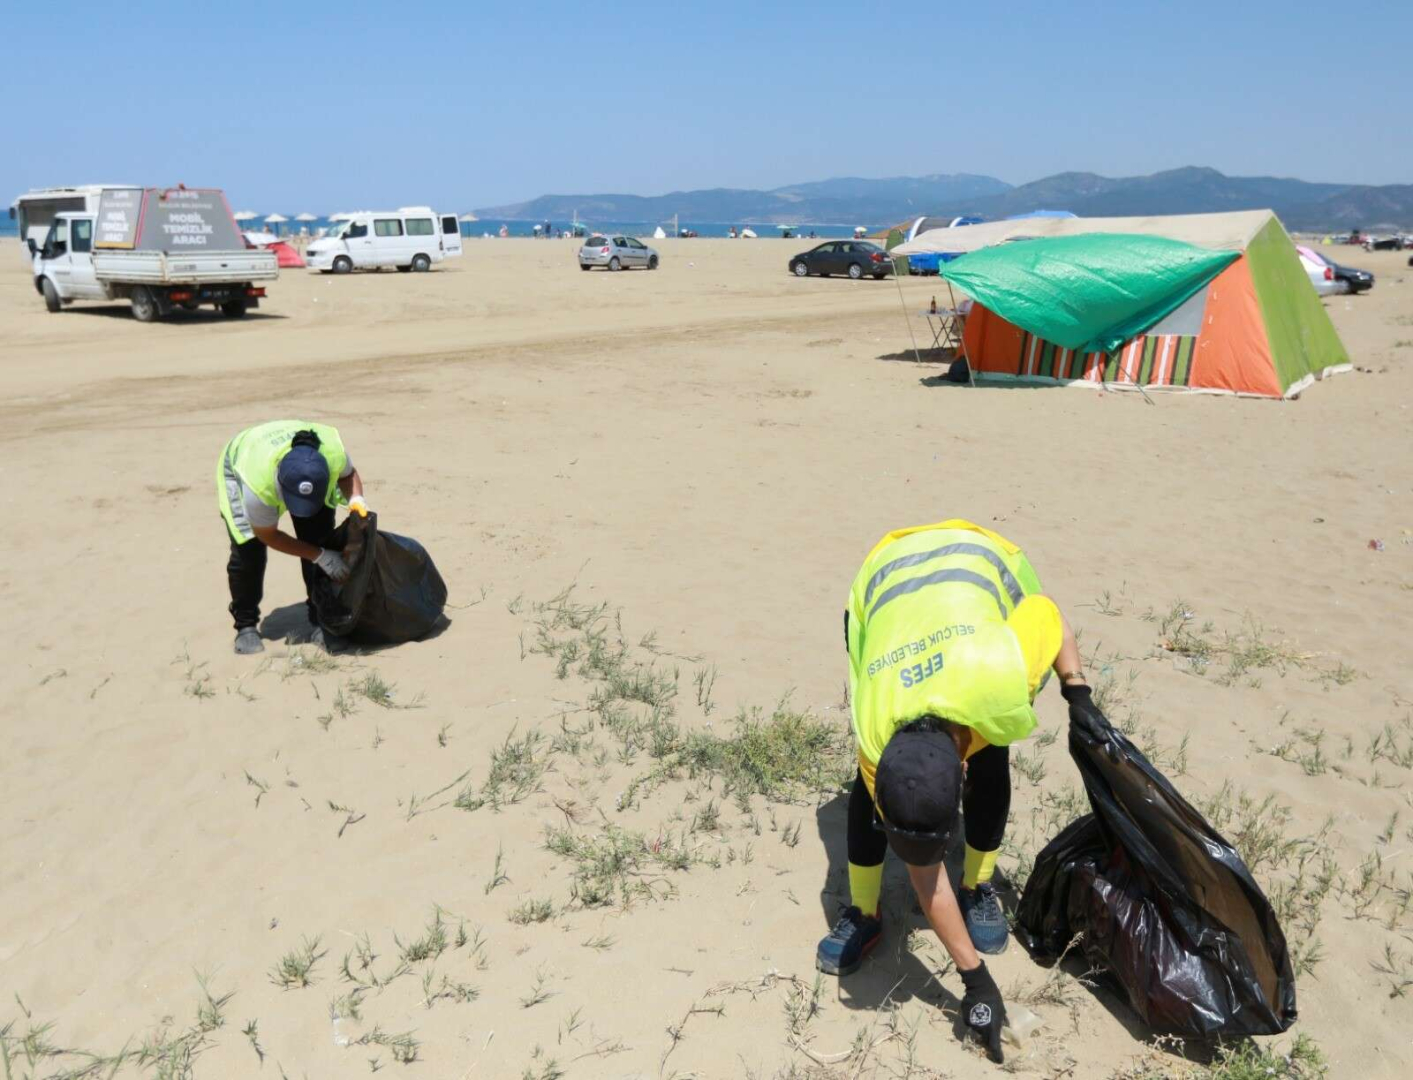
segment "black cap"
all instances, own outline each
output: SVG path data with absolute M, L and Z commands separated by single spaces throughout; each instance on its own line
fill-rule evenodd
M 889 846 L 909 865 L 930 866 L 941 862 L 958 820 L 962 789 L 962 767 L 955 743 L 947 732 L 940 730 L 902 730 L 891 737 L 877 765 L 875 779 L 876 827 L 888 834 Z

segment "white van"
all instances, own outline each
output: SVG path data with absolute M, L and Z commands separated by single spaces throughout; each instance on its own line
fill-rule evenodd
M 305 251 L 306 265 L 321 272 L 347 273 L 353 270 L 394 266 L 400 271 L 426 271 L 447 257 L 460 256 L 463 250 L 458 220 L 455 214 L 439 214 L 424 206 L 382 212 L 364 211 L 346 215 L 344 220 L 334 225 L 326 236 L 312 242 Z
M 59 214 L 66 212 L 93 214 L 97 212 L 99 199 L 105 190 L 131 190 L 133 185 L 85 185 L 81 186 L 34 189 L 16 198 L 9 208 L 10 219 L 16 221 L 22 252 L 29 258 L 26 242 L 32 239 L 38 247 L 43 245 L 50 228 Z

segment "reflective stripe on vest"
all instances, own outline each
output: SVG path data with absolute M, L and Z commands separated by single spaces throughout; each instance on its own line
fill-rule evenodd
M 891 575 L 897 571 L 954 555 L 970 555 L 986 559 L 996 570 L 1013 606 L 1019 603 L 1024 596 L 1024 591 L 999 553 L 991 547 L 978 543 L 965 542 L 949 544 L 929 551 L 913 553 L 890 561 L 877 571 L 869 580 L 864 597 L 865 608 L 871 601 L 875 590 Z M 1000 606 L 999 594 L 990 582 L 985 582 L 984 586 L 995 595 Z M 896 590 L 889 590 L 879 602 L 879 607 L 895 594 Z M 945 577 L 937 580 L 950 580 Z

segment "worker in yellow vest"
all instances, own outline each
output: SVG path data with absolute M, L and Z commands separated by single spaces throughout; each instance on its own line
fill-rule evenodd
M 1009 745 L 1028 736 L 1037 724 L 1032 702 L 1053 668 L 1070 707 L 1071 724 L 1086 738 L 1103 739 L 1110 726 L 1090 697 L 1074 636 L 1055 604 L 1042 594 L 1039 579 L 1022 551 L 1003 537 L 968 521 L 957 519 L 887 533 L 871 551 L 853 582 L 845 615 L 853 725 L 859 767 L 848 804 L 849 905 L 817 949 L 818 969 L 842 976 L 856 970 L 881 937 L 880 894 L 885 853 L 889 846 L 904 861 L 922 910 L 955 963 L 966 988 L 958 1033 L 979 1036 L 998 1063 L 1005 1004 L 980 955 L 1004 952 L 1009 928 L 991 882 L 1010 804 Z M 961 816 L 966 844 L 962 886 L 956 895 L 942 863 Z
M 268 548 L 300 558 L 312 630 L 311 641 L 327 645 L 316 618 L 311 592 L 319 571 L 340 582 L 349 572 L 340 553 L 321 546 L 334 528 L 334 507 L 345 503 L 352 511 L 367 514 L 361 480 L 335 427 L 298 420 L 268 422 L 242 431 L 227 443 L 217 461 L 216 484 L 219 506 L 231 542 L 227 571 L 235 630 L 235 653 L 250 654 L 264 651 L 258 627 Z M 288 509 L 295 536 L 279 531 L 279 518 Z

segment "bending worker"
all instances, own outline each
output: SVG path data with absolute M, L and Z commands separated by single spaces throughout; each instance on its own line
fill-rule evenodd
M 334 528 L 334 506 L 346 503 L 352 511 L 367 514 L 361 479 L 334 427 L 303 421 L 271 421 L 242 431 L 227 443 L 216 465 L 217 496 L 231 543 L 227 572 L 235 630 L 235 653 L 260 653 L 264 647 L 257 629 L 268 548 L 301 559 L 310 620 L 315 627 L 311 640 L 324 646 L 323 631 L 318 627 L 311 593 L 319 571 L 340 582 L 349 572 L 340 553 L 321 546 Z M 295 536 L 278 530 L 279 519 L 288 509 Z
M 880 895 L 885 853 L 889 846 L 904 862 L 922 910 L 961 974 L 965 989 L 958 1032 L 979 1034 L 995 1062 L 1001 1062 L 1000 1034 L 1006 1014 L 1000 993 L 979 954 L 1003 953 L 1008 939 L 1007 923 L 991 882 L 1011 802 L 1009 745 L 1029 735 L 1037 723 L 1031 702 L 1054 668 L 1078 730 L 1100 737 L 1109 724 L 1092 702 L 1073 634 L 1053 602 L 1041 594 L 1038 577 L 1021 550 L 999 535 L 963 519 L 889 532 L 870 552 L 854 580 L 845 617 L 853 724 L 860 763 L 849 801 L 847 835 L 850 904 L 817 949 L 818 968 L 841 976 L 856 970 L 881 937 Z M 962 886 L 956 896 L 942 863 L 961 816 L 966 844 Z

